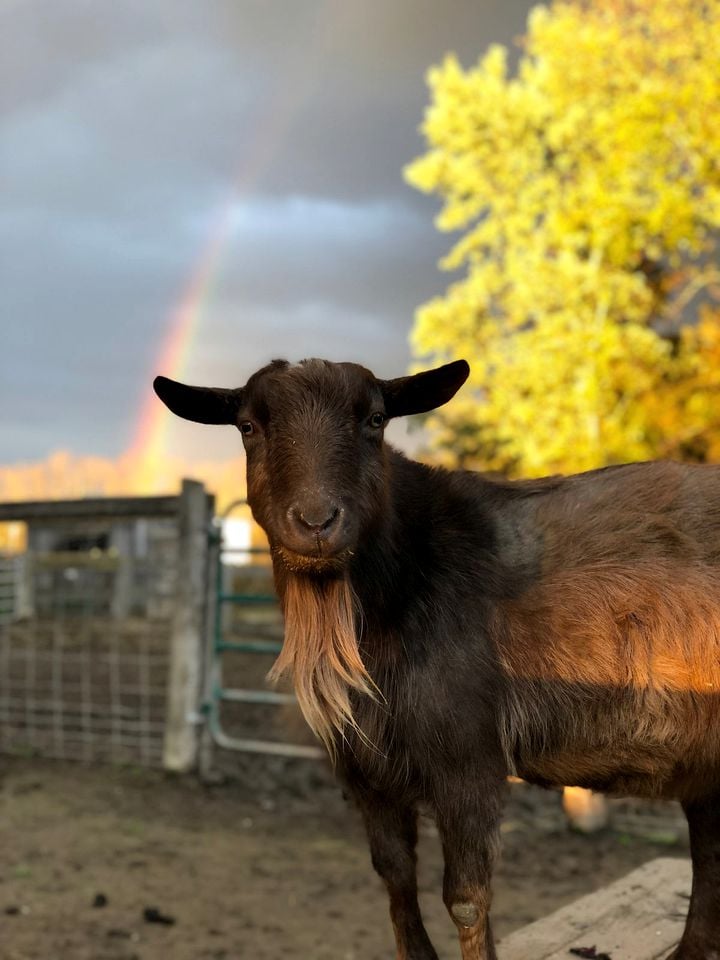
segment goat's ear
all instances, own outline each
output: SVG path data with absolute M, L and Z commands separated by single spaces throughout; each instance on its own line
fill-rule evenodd
M 185 419 L 204 424 L 235 424 L 242 399 L 242 389 L 209 388 L 186 385 L 158 375 L 152 384 L 157 395 L 173 413 Z
M 394 417 L 422 413 L 432 410 L 448 402 L 465 382 L 470 372 L 469 364 L 464 360 L 458 360 L 435 369 L 404 377 L 380 382 L 386 409 L 387 417 Z

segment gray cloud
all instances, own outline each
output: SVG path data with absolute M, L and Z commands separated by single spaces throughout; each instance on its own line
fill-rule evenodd
M 433 266 L 448 242 L 432 229 L 433 203 L 404 186 L 400 169 L 422 148 L 416 131 L 426 99 L 423 72 L 452 48 L 469 64 L 493 41 L 508 42 L 523 29 L 528 0 L 447 0 L 442 5 L 426 0 L 299 0 L 290 4 L 260 0 L 124 0 L 10 0 L 0 7 L 0 168 L 4 197 L 0 226 L 0 303 L 3 341 L 0 356 L 0 461 L 41 457 L 57 446 L 114 456 L 128 443 L 173 312 L 212 236 L 214 220 L 232 210 L 232 227 L 207 299 L 187 374 L 230 383 L 243 378 L 270 355 L 321 355 L 361 360 L 387 376 L 401 372 L 408 360 L 407 337 L 414 307 L 447 283 Z

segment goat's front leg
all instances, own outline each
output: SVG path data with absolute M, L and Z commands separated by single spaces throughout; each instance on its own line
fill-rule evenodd
M 462 960 L 495 960 L 496 953 L 488 914 L 491 900 L 491 875 L 499 839 L 499 825 L 503 788 L 502 781 L 488 781 L 472 791 L 466 782 L 455 791 L 449 793 L 436 806 L 436 819 L 442 842 L 445 862 L 443 897 L 446 906 L 458 930 Z
M 720 794 L 702 801 L 683 805 L 689 823 L 693 878 L 690 905 L 685 929 L 679 945 L 671 956 L 673 960 L 720 960 Z
M 391 917 L 397 945 L 397 960 L 439 960 L 423 924 L 417 897 L 416 861 L 417 825 L 417 812 L 412 808 L 389 799 L 386 795 L 372 791 L 352 789 L 352 792 L 363 817 L 369 841 L 372 864 L 384 882 L 389 895 Z

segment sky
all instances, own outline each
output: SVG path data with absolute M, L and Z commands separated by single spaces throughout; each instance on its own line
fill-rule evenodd
M 427 100 L 425 72 L 451 50 L 470 66 L 492 42 L 511 44 L 523 31 L 530 3 L 519 0 L 161 0 L 3 0 L 0 14 L 0 463 L 42 459 L 55 449 L 113 458 L 130 448 L 156 372 L 203 384 L 238 386 L 267 359 L 315 356 L 362 362 L 383 377 L 403 375 L 410 361 L 408 338 L 416 306 L 444 290 L 449 280 L 435 265 L 451 241 L 432 226 L 438 204 L 403 183 L 402 167 L 423 151 L 418 129 Z M 179 308 L 202 264 L 208 267 L 194 310 L 193 335 L 179 370 L 157 369 Z M 203 456 L 225 455 L 235 438 L 220 428 L 202 435 Z M 198 446 L 197 426 L 177 423 L 167 442 L 182 454 Z

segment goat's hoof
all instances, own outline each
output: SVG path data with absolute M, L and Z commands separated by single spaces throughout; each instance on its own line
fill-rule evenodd
M 464 927 L 468 928 L 473 926 L 479 920 L 479 911 L 475 904 L 471 902 L 459 902 L 452 904 L 450 911 L 455 921 Z

